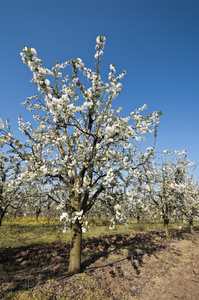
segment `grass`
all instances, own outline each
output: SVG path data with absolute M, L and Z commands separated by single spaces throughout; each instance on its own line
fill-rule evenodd
M 19 218 L 15 219 L 5 219 L 1 228 L 0 226 L 0 248 L 15 247 L 26 246 L 34 244 L 39 244 L 56 242 L 61 241 L 65 242 L 70 240 L 70 230 L 63 234 L 63 223 L 60 222 L 59 219 L 53 219 L 41 218 L 37 221 L 33 218 Z M 87 238 L 94 237 L 100 237 L 108 235 L 124 234 L 128 234 L 136 232 L 147 231 L 160 230 L 164 230 L 162 221 L 153 221 L 155 222 L 142 221 L 138 225 L 136 221 L 132 220 L 129 222 L 128 226 L 124 225 L 117 225 L 115 229 L 112 230 L 108 228 L 110 222 L 106 219 L 88 219 L 90 226 L 89 230 L 82 236 Z M 183 223 L 179 222 L 171 222 L 170 227 L 171 229 L 175 228 L 179 228 L 179 226 L 186 227 L 187 225 Z
M 9 219 L 4 221 L 2 226 L 0 229 L 0 248 L 13 247 L 27 246 L 32 244 L 51 243 L 51 242 L 66 241 L 70 239 L 70 234 L 68 231 L 65 235 L 63 232 L 63 224 L 61 224 L 59 220 L 53 219 L 55 220 L 49 220 L 42 218 L 37 222 L 36 220 L 29 218 L 23 218 L 21 219 Z
M 55 286 L 59 283 L 54 280 L 49 280 L 48 283 L 49 287 L 48 290 L 44 289 L 41 287 L 36 290 L 32 291 L 26 291 L 12 292 L 8 294 L 6 299 L 19 300 L 49 300 L 53 299 L 60 300 L 65 300 L 76 299 L 74 295 L 73 297 L 73 293 L 75 294 L 75 290 L 79 290 L 80 292 L 78 298 L 80 300 L 91 300 L 95 299 L 97 300 L 108 299 L 107 295 L 105 290 L 101 289 L 96 290 L 97 283 L 95 279 L 94 280 L 90 278 L 91 277 L 86 274 L 77 274 L 75 283 L 73 287 L 74 291 L 71 291 L 68 287 L 64 288 L 59 288 L 58 294 L 57 292 L 56 295 L 56 299 L 54 296 L 54 292 L 55 294 L 54 288 L 51 287 L 52 285 Z M 81 292 L 82 289 L 82 294 Z
M 35 299 L 40 300 L 61 299 L 116 299 L 110 295 L 107 286 L 111 288 L 114 295 L 120 295 L 120 299 L 128 299 L 130 290 L 132 289 L 132 281 L 139 277 L 136 270 L 140 268 L 139 261 L 140 257 L 145 257 L 145 261 L 151 269 L 147 270 L 152 274 L 158 265 L 156 256 L 152 254 L 143 255 L 144 251 L 150 247 L 154 248 L 155 244 L 155 240 L 147 239 L 144 242 L 144 236 L 134 244 L 130 242 L 124 245 L 120 244 L 110 244 L 107 252 L 107 256 L 99 255 L 96 261 L 91 268 L 84 272 L 65 279 L 64 267 L 58 263 L 54 265 L 50 263 L 48 267 L 51 268 L 52 275 L 51 279 L 46 279 L 45 269 L 47 265 L 42 268 L 41 273 L 44 277 L 43 279 L 34 275 L 40 266 L 25 267 L 18 270 L 7 269 L 0 265 L 0 276 L 3 282 L 2 287 L 7 288 L 8 292 L 5 299 L 11 299 L 22 300 Z M 0 248 L 7 253 L 7 247 L 16 247 L 57 242 L 62 241 L 69 241 L 70 237 L 70 229 L 67 233 L 63 233 L 63 224 L 57 219 L 40 218 L 38 222 L 32 218 L 20 218 L 18 219 L 5 219 L 0 230 Z M 89 231 L 83 234 L 83 238 L 101 237 L 111 235 L 124 235 L 140 232 L 159 230 L 165 230 L 162 221 L 147 222 L 141 221 L 139 225 L 132 219 L 127 226 L 118 224 L 114 230 L 108 229 L 109 221 L 106 219 L 89 219 L 90 228 Z M 168 260 L 167 255 L 161 257 L 159 253 L 159 261 L 162 269 L 167 269 L 173 262 Z M 179 230 L 179 226 L 186 227 L 188 225 L 180 222 L 171 222 L 170 228 Z M 92 248 L 91 252 L 86 252 L 84 260 L 95 252 L 100 253 L 101 249 Z M 179 255 L 173 252 L 173 260 L 180 259 Z M 59 276 L 53 273 L 56 267 L 60 273 Z M 36 252 L 36 256 L 41 256 L 46 254 Z M 19 291 L 17 285 L 21 281 L 21 287 Z M 153 238 L 159 243 L 159 236 Z M 49 245 L 46 245 L 47 248 L 40 250 L 45 252 Z M 114 241 L 115 237 L 110 237 L 111 241 Z M 55 251 L 60 252 L 56 249 L 52 251 L 52 256 Z M 24 261 L 28 259 L 24 253 Z M 63 285 L 58 281 L 63 279 Z M 36 290 L 32 288 L 36 285 Z M 56 298 L 53 296 L 56 292 Z

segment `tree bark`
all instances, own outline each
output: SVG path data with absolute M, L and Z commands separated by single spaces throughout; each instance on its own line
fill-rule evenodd
M 41 208 L 37 208 L 39 209 L 36 209 L 36 220 L 38 223 L 39 216 L 41 212 Z
M 137 218 L 137 224 L 140 224 L 140 215 L 138 213 Z
M 0 207 L 0 228 L 2 225 L 2 221 L 5 214 L 5 211 L 7 210 L 5 210 Z
M 82 235 L 82 227 L 78 220 L 73 224 L 71 226 L 71 241 L 70 250 L 69 267 L 68 272 L 72 274 L 79 272 L 81 268 L 81 253 Z
M 194 231 L 193 224 L 193 220 L 189 220 L 189 224 L 190 232 L 192 234 L 196 233 Z
M 169 224 L 169 219 L 168 218 L 164 218 L 164 226 L 165 230 L 166 240 L 169 241 L 170 239 Z

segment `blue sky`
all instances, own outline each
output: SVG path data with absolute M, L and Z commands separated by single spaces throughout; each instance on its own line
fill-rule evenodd
M 35 94 L 36 90 L 34 84 L 30 84 L 31 73 L 26 65 L 22 63 L 20 55 L 21 50 L 26 44 L 36 49 L 45 66 L 51 68 L 57 59 L 61 62 L 80 57 L 87 67 L 94 68 L 95 39 L 99 34 L 105 36 L 107 40 L 102 63 L 104 77 L 111 63 L 115 63 L 118 74 L 124 69 L 128 71 L 122 81 L 123 89 L 116 101 L 117 106 L 124 106 L 123 115 L 127 115 L 133 110 L 146 103 L 148 107 L 147 113 L 157 109 L 163 111 L 161 118 L 156 146 L 157 150 L 161 151 L 165 149 L 174 150 L 187 150 L 189 159 L 199 164 L 199 116 L 199 0 L 73 0 L 37 0 L 33 1 L 13 0 L 0 0 L 0 29 L 1 47 L 0 64 L 1 68 L 0 75 L 1 96 L 0 111 L 0 116 L 3 121 L 10 118 L 13 131 L 17 134 L 17 115 L 22 115 L 25 119 L 29 118 L 25 108 L 20 105 L 27 97 Z M 195 173 L 199 177 L 199 165 Z

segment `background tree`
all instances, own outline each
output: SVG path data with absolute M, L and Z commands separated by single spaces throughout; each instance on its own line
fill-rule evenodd
M 176 214 L 180 217 L 180 216 L 184 218 L 188 221 L 190 229 L 190 231 L 193 235 L 194 231 L 193 224 L 194 220 L 197 220 L 199 216 L 199 188 L 198 183 L 195 178 L 191 175 L 190 174 L 191 170 L 191 166 L 193 168 L 195 163 L 191 163 L 188 159 L 187 161 L 186 157 L 182 159 L 179 159 L 179 167 L 176 171 L 175 178 L 176 193 L 177 201 L 177 210 Z
M 23 190 L 21 189 L 22 183 L 20 179 L 21 170 L 20 159 L 16 155 L 12 155 L 9 151 L 4 151 L 4 153 L 1 145 L 0 160 L 0 227 L 2 224 L 2 222 L 5 215 L 9 207 L 15 210 L 19 209 L 22 205 L 23 199 L 22 194 L 23 196 Z
M 157 210 L 161 215 L 164 222 L 165 232 L 167 240 L 171 239 L 170 238 L 169 227 L 169 223 L 172 216 L 177 208 L 177 194 L 176 177 L 176 173 L 181 167 L 181 159 L 179 156 L 176 160 L 174 159 L 168 159 L 168 155 L 186 155 L 185 151 L 180 152 L 178 151 L 173 152 L 164 150 L 164 157 L 161 158 L 161 161 L 157 160 L 154 155 L 154 160 L 147 160 L 147 166 L 145 165 L 143 166 L 144 170 L 143 175 L 145 178 L 144 182 L 145 184 L 143 188 L 147 192 L 149 196 L 150 202 Z

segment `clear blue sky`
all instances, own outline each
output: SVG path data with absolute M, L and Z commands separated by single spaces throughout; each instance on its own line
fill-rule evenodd
M 28 97 L 35 94 L 35 86 L 29 82 L 32 76 L 27 66 L 22 63 L 20 55 L 21 48 L 27 44 L 36 49 L 45 66 L 51 68 L 57 59 L 61 62 L 67 61 L 68 59 L 80 57 L 87 67 L 94 67 L 95 40 L 98 35 L 104 35 L 107 41 L 103 57 L 104 74 L 108 73 L 108 68 L 111 63 L 115 63 L 117 72 L 127 69 L 127 74 L 122 81 L 123 90 L 117 100 L 117 106 L 124 106 L 124 115 L 128 115 L 133 110 L 141 106 L 145 103 L 148 104 L 148 112 L 155 110 L 164 111 L 160 123 L 156 149 L 161 151 L 165 149 L 174 150 L 187 150 L 189 159 L 199 164 L 199 39 L 199 0 L 78 0 L 37 0 L 33 1 L 13 0 L 0 0 L 0 36 L 1 40 L 0 71 L 0 83 L 1 91 L 0 116 L 4 122 L 8 117 L 11 121 L 13 131 L 17 133 L 17 116 L 22 115 L 27 121 L 28 116 L 25 108 L 19 105 Z M 195 173 L 199 177 L 199 165 Z

